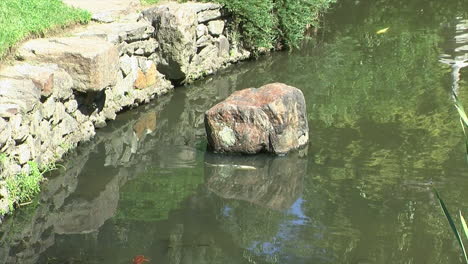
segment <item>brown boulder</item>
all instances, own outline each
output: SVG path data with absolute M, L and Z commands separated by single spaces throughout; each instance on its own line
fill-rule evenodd
M 257 89 L 251 88 L 235 92 L 224 101 L 216 105 L 205 113 L 205 125 L 210 147 L 216 152 L 234 152 L 252 154 L 262 152 L 269 152 L 277 154 L 283 154 L 306 145 L 308 141 L 308 127 L 306 107 L 304 96 L 299 89 L 280 83 L 273 83 L 261 87 Z
M 151 86 L 157 83 L 157 72 L 155 64 L 151 64 L 151 66 L 144 72 L 140 69 L 138 69 L 137 76 L 136 81 L 135 79 L 134 87 L 137 89 L 143 89 Z

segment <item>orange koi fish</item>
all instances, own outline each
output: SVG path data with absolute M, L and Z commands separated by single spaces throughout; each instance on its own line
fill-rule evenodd
M 135 256 L 133 260 L 133 264 L 140 264 L 145 262 L 149 262 L 149 259 L 147 259 L 142 255 L 137 255 L 139 256 Z

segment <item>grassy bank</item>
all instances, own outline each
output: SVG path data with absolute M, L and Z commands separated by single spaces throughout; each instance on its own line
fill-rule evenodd
M 91 16 L 88 12 L 66 6 L 61 0 L 0 0 L 0 58 L 4 56 L 15 44 L 31 36 L 42 35 L 49 30 L 54 28 L 63 27 L 75 23 L 85 23 L 89 21 Z

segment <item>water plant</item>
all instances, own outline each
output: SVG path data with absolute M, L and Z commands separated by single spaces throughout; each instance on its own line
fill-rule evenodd
M 468 163 L 468 136 L 466 130 L 466 129 L 468 126 L 468 117 L 461 102 L 456 94 L 457 93 L 452 93 L 452 95 L 454 99 L 455 103 L 454 101 L 455 108 L 456 108 L 460 118 L 460 121 L 465 140 L 466 155 L 466 159 Z
M 29 173 L 20 173 L 15 176 L 6 178 L 6 185 L 9 195 L 9 202 L 10 212 L 14 209 L 15 205 L 19 205 L 23 203 L 28 202 L 40 191 L 40 183 L 43 181 L 45 173 L 56 169 L 58 167 L 54 164 L 51 164 L 43 166 L 39 166 L 36 162 L 32 161 L 28 162 L 29 168 Z
M 446 217 L 459 245 L 461 249 L 466 263 L 468 264 L 467 250 L 463 242 L 463 239 L 455 224 L 454 220 L 450 214 L 448 209 L 437 191 L 438 190 L 434 190 L 437 198 L 442 209 Z M 468 137 L 467 133 L 466 128 L 468 128 L 468 117 L 460 100 L 455 92 L 452 92 L 452 96 L 454 100 L 454 105 L 459 115 L 460 122 L 464 136 L 465 142 L 466 156 L 466 160 L 468 163 Z M 462 226 L 462 230 L 467 240 L 468 240 L 468 228 L 465 219 L 460 210 L 459 213 L 460 221 Z
M 467 250 L 466 249 L 464 244 L 463 243 L 463 239 L 455 224 L 455 222 L 451 216 L 447 207 L 437 191 L 438 190 L 434 190 L 440 205 L 447 219 L 452 230 L 461 249 L 466 263 L 468 264 Z M 467 240 L 468 240 L 468 228 L 465 220 L 461 212 L 462 211 L 459 211 L 460 221 L 461 221 L 463 233 L 464 233 Z

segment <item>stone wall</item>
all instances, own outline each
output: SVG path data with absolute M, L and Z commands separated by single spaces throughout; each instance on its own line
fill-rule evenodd
M 170 3 L 146 9 L 139 13 L 129 15 L 109 24 L 94 24 L 63 37 L 30 40 L 19 47 L 17 55 L 18 60 L 0 70 L 0 213 L 8 212 L 10 203 L 17 199 L 9 196 L 5 181 L 19 174 L 30 174 L 31 162 L 42 166 L 56 162 L 67 152 L 82 142 L 90 140 L 95 134 L 95 129 L 106 126 L 107 120 L 113 120 L 120 111 L 137 106 L 172 90 L 174 84 L 186 83 L 210 74 L 235 62 L 249 58 L 251 54 L 240 46 L 228 22 L 229 18 L 219 5 L 207 3 Z

